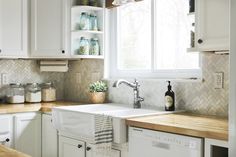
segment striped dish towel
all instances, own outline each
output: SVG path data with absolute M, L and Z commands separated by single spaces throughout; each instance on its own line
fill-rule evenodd
M 94 141 L 95 139 L 95 144 L 99 145 L 103 144 L 107 144 L 111 145 L 113 141 L 113 130 L 112 121 L 112 117 L 100 114 L 96 114 L 98 115 L 95 115 L 95 136 Z
M 113 139 L 113 128 L 112 117 L 102 114 L 96 114 L 95 117 L 95 132 L 93 142 L 94 140 L 95 146 L 93 152 L 94 154 L 95 152 L 96 156 L 108 157 L 112 157 L 112 151 L 111 151 Z

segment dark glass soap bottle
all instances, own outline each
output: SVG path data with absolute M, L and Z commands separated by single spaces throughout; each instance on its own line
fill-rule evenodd
M 172 90 L 172 88 L 170 84 L 172 82 L 168 81 L 167 80 L 168 84 L 168 90 L 165 94 L 165 110 L 168 111 L 174 111 L 175 109 L 175 94 Z

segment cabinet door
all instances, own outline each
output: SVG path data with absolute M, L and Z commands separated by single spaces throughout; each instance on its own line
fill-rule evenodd
M 197 47 L 198 47 L 200 51 L 214 51 L 229 50 L 229 16 L 230 18 L 229 11 L 229 0 L 196 0 L 197 7 L 196 14 L 196 23 Z
M 57 157 L 57 155 L 58 149 L 57 151 L 58 143 L 57 130 L 53 128 L 52 121 L 52 116 L 50 115 L 43 114 L 42 117 L 42 157 Z
M 67 24 L 66 26 L 67 9 L 68 11 L 67 5 L 68 1 L 64 0 L 32 0 L 31 5 L 31 35 L 32 33 L 31 40 L 31 56 L 36 57 L 61 57 L 66 56 L 66 32 Z
M 59 138 L 59 157 L 85 157 L 85 144 L 84 142 L 72 139 L 61 136 Z
M 4 116 L 0 116 L 0 144 L 1 144 L 5 145 L 9 147 L 13 147 L 13 122 L 12 124 L 13 119 L 11 115 L 2 115 Z
M 27 0 L 0 0 L 0 56 L 20 57 L 24 57 L 27 56 L 27 48 L 28 22 L 28 5 Z
M 14 121 L 15 131 L 14 129 L 15 137 L 15 149 L 20 151 L 21 152 L 31 155 L 33 157 L 41 157 L 41 115 L 36 113 L 26 113 L 24 114 L 17 114 L 15 117 Z
M 87 143 L 86 150 L 86 157 L 119 157 L 121 156 L 121 152 L 120 151 L 115 149 L 111 149 L 110 151 L 96 151 L 96 145 L 88 144 Z

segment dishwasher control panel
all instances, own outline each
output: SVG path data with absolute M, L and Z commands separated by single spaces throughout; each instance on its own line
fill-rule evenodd
M 170 145 L 174 146 L 173 145 L 190 149 L 202 149 L 202 145 L 201 144 L 203 140 L 202 138 L 198 138 L 187 136 L 180 135 L 176 134 L 169 133 L 144 129 L 132 127 L 130 127 L 130 134 L 128 135 L 135 136 L 140 136 L 148 140 L 152 140 L 152 145 L 155 146 L 155 145 L 162 146 Z

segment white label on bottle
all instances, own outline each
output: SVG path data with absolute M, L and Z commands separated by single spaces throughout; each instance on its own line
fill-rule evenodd
M 165 96 L 166 102 L 166 104 L 165 104 L 167 108 L 171 107 L 173 104 L 173 100 L 171 96 Z

